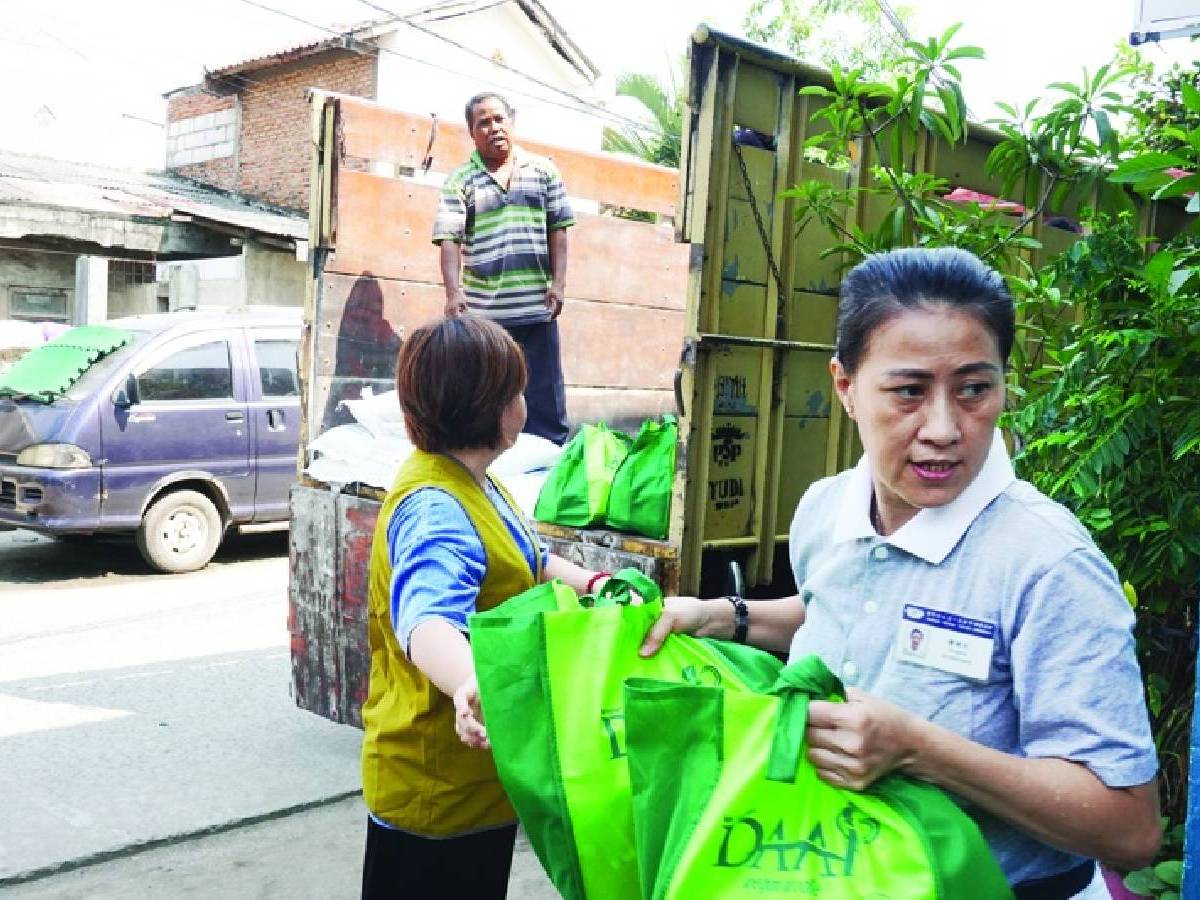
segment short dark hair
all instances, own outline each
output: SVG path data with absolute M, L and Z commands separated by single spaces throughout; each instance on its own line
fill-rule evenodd
M 478 316 L 440 319 L 417 327 L 401 346 L 397 364 L 397 389 L 410 441 L 419 449 L 430 452 L 498 447 L 501 439 L 501 416 L 507 406 L 524 390 L 527 378 L 525 361 L 520 347 L 502 327 Z
M 493 91 L 484 91 L 472 96 L 468 101 L 465 108 L 465 117 L 469 129 L 473 128 L 473 113 L 476 105 L 488 99 L 495 99 L 501 102 L 509 118 L 513 118 L 514 110 L 506 98 L 502 95 Z
M 851 270 L 842 283 L 838 308 L 836 346 L 837 359 L 847 373 L 853 374 L 863 360 L 870 338 L 876 329 L 906 309 L 943 305 L 975 316 L 996 339 L 1002 361 L 1006 366 L 1014 339 L 1015 317 L 1013 302 L 1001 276 L 972 253 L 957 248 L 905 248 L 869 256 Z

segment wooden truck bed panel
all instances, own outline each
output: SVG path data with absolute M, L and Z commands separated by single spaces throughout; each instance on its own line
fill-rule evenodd
M 522 139 L 518 130 L 515 136 L 517 146 L 552 160 L 562 175 L 572 196 L 673 217 L 679 198 L 678 171 L 628 158 L 555 146 Z M 364 159 L 411 169 L 421 168 L 426 155 L 434 122 L 430 116 L 389 109 L 365 100 L 344 96 L 338 98 L 340 109 L 339 151 L 345 158 Z M 467 160 L 475 147 L 464 124 L 439 119 L 432 151 L 434 171 L 449 172 Z
M 437 248 L 431 242 L 433 220 L 440 190 L 435 186 L 363 172 L 347 171 L 340 173 L 338 184 L 338 213 L 334 251 L 325 266 L 325 272 L 358 275 L 368 271 L 374 277 L 441 285 Z M 688 266 L 688 247 L 676 242 L 671 227 L 579 211 L 576 226 L 570 230 L 568 293 L 573 299 L 684 310 Z

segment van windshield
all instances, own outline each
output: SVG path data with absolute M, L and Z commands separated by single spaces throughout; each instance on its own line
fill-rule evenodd
M 24 354 L 10 370 L 0 377 L 0 395 L 35 401 L 48 404 L 62 398 L 86 392 L 88 386 L 120 362 L 146 333 L 103 325 L 88 325 L 71 329 L 53 340 Z
M 149 331 L 132 331 L 132 338 L 128 343 L 93 363 L 63 394 L 65 399 L 75 402 L 89 394 L 105 381 L 114 370 L 119 367 L 143 345 L 153 333 Z

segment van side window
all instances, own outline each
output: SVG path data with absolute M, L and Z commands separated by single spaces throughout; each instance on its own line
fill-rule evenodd
M 230 355 L 227 340 L 218 340 L 178 350 L 137 377 L 139 401 L 210 399 L 229 399 L 233 397 Z
M 254 339 L 254 352 L 257 365 L 259 369 L 263 397 L 299 397 L 299 389 L 297 373 L 297 360 L 298 342 L 294 340 L 276 339 Z

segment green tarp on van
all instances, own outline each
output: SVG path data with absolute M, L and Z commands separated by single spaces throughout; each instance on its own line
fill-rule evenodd
M 0 376 L 0 395 L 34 400 L 45 403 L 53 402 L 75 383 L 93 363 L 130 342 L 134 336 L 132 332 L 101 325 L 86 325 L 71 329 L 50 342 L 29 351 L 6 373 Z

